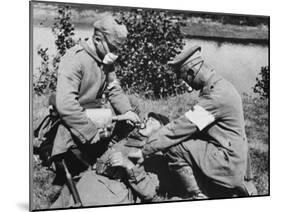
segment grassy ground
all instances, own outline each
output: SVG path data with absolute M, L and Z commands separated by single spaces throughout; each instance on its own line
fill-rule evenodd
M 269 186 L 268 181 L 269 181 L 268 174 L 268 153 L 269 149 L 268 147 L 269 143 L 268 130 L 268 102 L 264 100 L 260 100 L 247 95 L 243 95 L 244 111 L 246 126 L 246 131 L 249 143 L 251 156 L 252 156 L 252 165 L 254 177 L 254 180 L 260 195 L 267 195 Z M 167 115 L 171 119 L 177 118 L 179 115 L 183 114 L 196 99 L 195 95 L 184 94 L 184 95 L 156 101 L 149 100 L 140 98 L 136 96 L 130 96 L 133 104 L 139 105 L 142 118 L 148 112 L 153 111 Z M 40 166 L 39 162 L 34 159 L 33 162 L 33 195 L 34 207 L 38 209 L 41 208 L 48 208 L 52 200 L 54 200 L 58 192 L 51 184 L 54 174 L 51 172 Z M 35 127 L 38 124 L 40 120 L 47 112 L 46 104 L 47 105 L 46 97 L 34 97 L 34 106 L 33 123 Z
M 268 194 L 269 190 L 269 141 L 269 121 L 268 112 L 269 108 L 267 100 L 254 99 L 249 96 L 245 95 L 243 99 L 244 105 L 244 113 L 246 124 L 246 132 L 248 139 L 252 161 L 252 167 L 254 176 L 254 180 L 256 184 L 259 194 L 263 195 Z

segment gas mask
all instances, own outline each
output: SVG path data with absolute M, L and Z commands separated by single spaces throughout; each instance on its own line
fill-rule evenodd
M 201 57 L 202 56 L 197 56 L 193 57 L 183 64 L 180 70 L 180 74 L 183 82 L 182 83 L 186 88 L 188 92 L 192 92 L 195 89 L 197 89 L 198 85 L 197 86 L 198 83 L 196 78 L 201 69 L 202 65 L 203 65 L 204 61 Z
M 115 64 L 113 63 L 117 60 L 118 56 L 110 52 L 109 52 L 104 56 L 103 63 L 103 64 L 108 65 Z
M 180 86 L 182 86 L 186 89 L 188 93 L 191 93 L 193 91 L 193 87 L 192 89 L 191 84 L 194 79 L 194 74 L 193 70 L 190 69 L 186 70 L 184 66 L 182 69 L 181 67 L 181 69 L 177 71 L 177 77 L 180 81 Z
M 102 57 L 102 63 L 105 65 L 113 65 L 116 60 L 117 60 L 118 56 L 111 51 L 110 52 L 109 44 L 108 44 L 106 36 L 104 36 L 101 32 L 97 31 L 95 37 L 94 36 L 94 41 L 97 51 L 98 54 L 101 59 Z M 112 45 L 111 49 L 115 49 Z
M 181 80 L 181 85 L 185 87 L 188 92 L 192 92 L 194 88 L 196 91 L 198 87 L 197 84 L 197 76 L 204 62 L 201 56 L 200 51 L 201 53 L 201 48 L 200 46 L 196 46 L 190 47 L 186 46 L 181 52 L 180 54 L 176 55 L 174 59 L 173 60 L 168 62 L 168 65 L 172 65 L 171 66 L 176 73 L 177 77 L 177 78 Z

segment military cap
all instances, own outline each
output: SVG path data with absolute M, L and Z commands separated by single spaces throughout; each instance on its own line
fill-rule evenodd
M 113 46 L 118 49 L 119 48 L 123 45 L 126 39 L 128 32 L 125 25 L 118 23 L 115 18 L 111 15 L 108 14 L 103 16 L 95 22 L 94 22 L 93 26 L 95 30 L 100 31 L 105 36 L 107 43 Z
M 161 123 L 163 125 L 165 125 L 169 123 L 170 122 L 168 117 L 167 117 L 163 115 L 158 113 L 150 112 L 148 115 L 148 117 L 151 117 L 155 119 Z
M 201 51 L 201 47 L 199 46 L 195 46 L 191 47 L 185 47 L 180 54 L 176 55 L 174 59 L 173 60 L 168 62 L 168 64 L 176 68 L 180 68 L 186 65 L 187 63 L 189 66 L 190 67 L 194 67 L 192 66 L 197 65 L 197 63 L 202 61 L 202 59 L 201 57 L 193 58 L 192 56 L 199 51 L 199 52 Z

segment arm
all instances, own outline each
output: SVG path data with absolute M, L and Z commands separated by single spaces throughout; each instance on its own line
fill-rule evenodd
M 198 103 L 194 106 L 181 117 L 173 121 L 148 138 L 147 143 L 142 151 L 143 156 L 148 156 L 156 152 L 164 150 L 172 146 L 187 140 L 195 133 L 202 131 L 206 127 L 215 121 L 219 117 L 219 113 L 216 101 L 212 101 L 214 99 L 207 97 L 200 98 Z
M 83 75 L 80 63 L 73 58 L 68 57 L 66 62 L 66 58 L 62 59 L 58 72 L 57 90 L 56 99 L 56 106 L 59 113 L 61 117 L 65 123 L 70 129 L 75 136 L 77 136 L 82 143 L 88 142 L 92 140 L 97 133 L 97 129 L 95 125 L 86 115 L 78 100 L 79 96 L 79 88 Z
M 118 114 L 123 114 L 127 112 L 128 111 L 132 110 L 130 103 L 128 98 L 123 91 L 120 85 L 115 72 L 113 71 L 111 72 L 109 72 L 107 76 L 108 82 L 108 89 L 109 91 L 108 98 L 111 104 L 117 113 Z
M 133 190 L 134 190 L 142 201 L 151 201 L 156 196 L 158 187 L 159 187 L 159 181 L 156 175 L 151 174 L 146 172 L 145 171 L 143 166 L 142 166 L 137 165 L 130 169 L 127 169 L 128 182 Z
M 156 152 L 165 150 L 166 149 L 172 146 L 187 140 L 196 132 L 198 131 L 197 126 L 193 123 L 184 115 L 179 118 L 171 122 L 162 128 L 157 132 L 148 138 L 148 139 L 142 151 L 142 152 L 144 156 L 148 156 Z
M 123 167 L 125 170 L 127 174 L 127 181 L 132 189 L 136 192 L 139 198 L 144 201 L 149 201 L 153 199 L 156 195 L 156 192 L 159 186 L 159 182 L 157 177 L 154 175 L 150 174 L 145 171 L 143 166 L 139 164 L 136 165 L 130 160 L 120 152 L 114 152 L 110 157 L 110 163 L 112 167 Z

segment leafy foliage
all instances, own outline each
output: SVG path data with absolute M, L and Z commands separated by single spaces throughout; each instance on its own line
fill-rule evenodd
M 72 23 L 71 25 L 71 13 L 68 7 L 64 7 L 66 8 L 59 8 L 58 11 L 58 15 L 55 19 L 56 21 L 53 26 L 52 29 L 52 31 L 56 39 L 55 42 L 57 48 L 58 54 L 62 55 L 61 56 L 65 54 L 66 49 L 68 49 L 74 46 L 76 44 L 75 43 L 72 37 L 74 34 L 74 27 Z
M 268 99 L 269 97 L 269 67 L 267 66 L 263 67 L 261 67 L 261 70 L 258 77 L 256 79 L 256 83 L 253 89 L 255 93 L 258 93 L 262 99 Z
M 179 17 L 170 16 L 165 12 L 150 10 L 133 10 L 128 13 L 123 13 L 120 20 L 125 24 L 128 30 L 128 37 L 120 52 L 119 63 L 119 67 L 117 67 L 117 74 L 124 89 L 130 92 L 135 93 L 142 94 L 147 97 L 152 98 L 160 98 L 178 94 L 184 91 L 175 75 L 167 65 L 167 62 L 175 56 L 184 45 L 183 36 L 180 29 Z
M 50 92 L 55 91 L 56 87 L 57 77 L 57 71 L 59 66 L 60 58 L 65 54 L 66 50 L 74 46 L 75 42 L 73 38 L 74 32 L 74 27 L 71 23 L 71 13 L 68 7 L 58 8 L 58 15 L 55 19 L 55 22 L 52 27 L 52 31 L 55 38 L 55 43 L 57 52 L 51 59 L 48 53 L 48 48 L 41 48 L 40 46 L 37 52 L 41 58 L 41 64 L 39 68 L 39 75 L 34 78 L 33 82 L 33 86 L 35 94 L 39 95 L 46 94 Z

